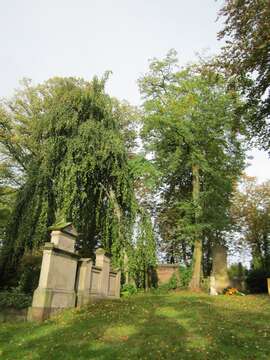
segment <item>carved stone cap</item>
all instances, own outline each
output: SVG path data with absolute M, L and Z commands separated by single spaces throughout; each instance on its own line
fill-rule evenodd
M 96 255 L 105 255 L 107 257 L 111 258 L 111 254 L 110 254 L 107 252 L 102 248 L 98 248 L 95 252 Z
M 54 231 L 60 231 L 69 235 L 75 238 L 78 236 L 78 232 L 77 231 L 71 222 L 63 222 L 59 223 L 49 227 L 49 230 Z

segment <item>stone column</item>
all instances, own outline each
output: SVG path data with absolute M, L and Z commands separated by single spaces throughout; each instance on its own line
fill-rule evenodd
M 210 295 L 218 295 L 218 294 L 216 290 L 215 278 L 214 276 L 210 276 L 210 285 L 209 283 L 210 289 L 209 288 Z
M 74 307 L 76 302 L 75 286 L 78 257 L 74 250 L 75 242 L 77 234 L 76 231 L 70 223 L 51 232 L 51 242 L 45 244 L 43 255 L 41 270 L 38 288 L 35 290 L 32 303 L 32 307 L 29 310 L 29 320 L 36 320 L 41 321 L 49 317 L 53 313 L 59 310 L 66 308 Z
M 96 252 L 96 266 L 101 268 L 100 290 L 99 292 L 101 297 L 105 297 L 108 296 L 109 284 L 110 263 L 110 255 L 106 254 L 105 250 L 100 248 Z
M 92 259 L 88 258 L 81 258 L 79 261 L 78 268 L 77 277 L 78 275 L 77 292 L 77 306 L 81 306 L 86 304 L 90 302 L 91 298 L 90 296 L 91 282 L 91 275 L 93 263 Z
M 121 284 L 121 271 L 119 270 L 117 270 L 117 273 L 115 285 L 115 296 L 116 298 L 120 298 Z
M 215 283 L 214 287 L 212 290 L 213 294 L 214 293 L 214 289 L 217 293 L 222 293 L 225 287 L 226 288 L 230 286 L 230 282 L 227 271 L 227 249 L 225 246 L 221 245 L 214 245 L 212 252 L 213 260 L 213 265 L 212 270 L 211 277 L 214 277 L 213 282 Z

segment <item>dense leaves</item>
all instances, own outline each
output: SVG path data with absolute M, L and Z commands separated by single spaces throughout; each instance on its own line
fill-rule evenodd
M 121 116 L 121 106 L 104 92 L 105 79 L 90 82 L 72 78 L 55 78 L 35 87 L 26 82 L 23 90 L 19 91 L 13 99 L 2 104 L 1 111 L 1 141 L 3 148 L 3 154 L 13 166 L 15 173 L 23 179 L 18 191 L 16 203 L 5 238 L 1 254 L 1 275 L 14 274 L 19 260 L 25 251 L 39 248 L 48 238 L 48 227 L 54 223 L 57 213 L 73 222 L 80 234 L 80 240 L 77 245 L 82 255 L 91 255 L 97 244 L 113 252 L 118 263 L 132 222 L 134 204 L 133 185 L 127 158 L 125 143 L 127 128 L 124 116 Z
M 243 105 L 237 92 L 228 88 L 227 83 L 223 77 L 203 66 L 192 66 L 182 69 L 178 69 L 175 51 L 170 51 L 164 59 L 160 60 L 154 59 L 150 64 L 149 72 L 139 80 L 139 84 L 144 100 L 145 121 L 142 133 L 149 149 L 152 153 L 152 161 L 161 173 L 159 186 L 161 202 L 158 221 L 165 245 L 164 249 L 169 252 L 172 260 L 179 259 L 187 263 L 194 243 L 198 248 L 198 253 L 201 257 L 202 240 L 224 242 L 224 232 L 229 224 L 229 211 L 230 201 L 233 185 L 243 168 L 244 164 L 244 155 L 241 137 L 242 127 L 241 109 Z
M 239 233 L 238 240 L 245 244 L 249 248 L 251 249 L 252 261 L 252 267 L 256 269 L 265 269 L 270 271 L 270 181 L 260 184 L 256 183 L 256 178 L 244 176 L 240 184 L 239 189 L 236 190 L 233 198 L 232 215 L 233 220 Z
M 15 309 L 21 309 L 28 308 L 31 304 L 32 300 L 31 296 L 24 293 L 20 292 L 15 289 L 12 289 L 14 290 L 0 292 L 0 306 L 1 310 L 10 308 Z
M 134 233 L 135 237 L 134 241 L 133 246 L 129 248 L 128 255 L 128 263 L 129 273 L 131 277 L 135 283 L 138 287 L 147 288 L 153 285 L 151 278 L 151 274 L 156 265 L 156 241 L 154 235 L 153 228 L 150 216 L 142 210 L 138 216 Z
M 270 4 L 268 0 L 226 0 L 224 5 L 220 12 L 220 16 L 224 21 L 224 25 L 223 29 L 219 34 L 219 39 L 225 39 L 225 44 L 220 57 L 220 61 L 235 83 L 236 87 L 241 87 L 249 99 L 249 106 L 256 106 L 256 110 L 253 117 L 249 123 L 251 125 L 252 135 L 255 136 L 260 145 L 269 150 L 269 126 L 270 104 L 270 29 L 269 25 L 270 21 Z

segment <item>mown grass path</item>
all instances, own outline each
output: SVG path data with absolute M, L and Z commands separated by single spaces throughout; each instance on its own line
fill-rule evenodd
M 24 323 L 0 323 L 0 359 L 101 359 L 126 359 L 217 359 L 270 359 L 270 296 L 256 296 L 236 297 L 222 296 L 212 297 L 202 294 L 193 294 L 186 292 L 177 292 L 164 295 L 138 295 L 128 299 L 122 299 L 118 301 L 103 301 L 83 308 L 66 311 L 54 318 L 42 324 Z

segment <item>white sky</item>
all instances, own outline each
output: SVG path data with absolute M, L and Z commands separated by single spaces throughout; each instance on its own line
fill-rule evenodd
M 133 104 L 138 104 L 140 99 L 136 82 L 139 76 L 147 70 L 148 59 L 165 55 L 170 48 L 175 48 L 178 52 L 181 64 L 194 60 L 196 52 L 201 52 L 208 48 L 210 54 L 216 53 L 220 45 L 215 36 L 221 24 L 216 21 L 217 13 L 223 2 L 218 0 L 81 0 L 0 0 L 0 42 L 1 46 L 0 67 L 0 97 L 11 95 L 23 77 L 31 78 L 35 83 L 43 81 L 53 76 L 76 76 L 91 79 L 94 74 L 101 75 L 107 70 L 113 70 L 113 75 L 108 86 L 108 91 L 121 99 L 125 98 Z M 247 171 L 251 175 L 258 176 L 260 182 L 270 177 L 270 161 L 263 152 L 253 151 L 255 157 Z

